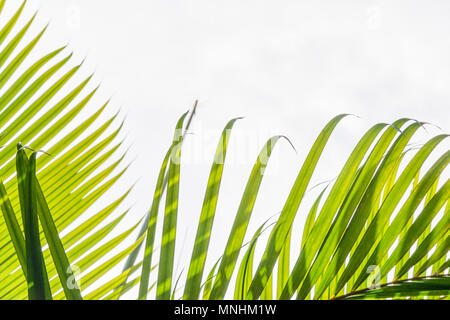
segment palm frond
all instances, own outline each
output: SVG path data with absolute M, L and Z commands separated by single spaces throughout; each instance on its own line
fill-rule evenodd
M 43 267 L 48 273 L 50 287 L 53 295 L 64 287 L 64 279 L 70 272 L 70 267 L 74 262 L 74 257 L 82 255 L 99 243 L 93 241 L 83 244 L 83 251 L 79 247 L 83 242 L 84 238 L 95 226 L 83 220 L 99 223 L 115 213 L 125 197 L 110 200 L 103 210 L 93 215 L 97 220 L 91 220 L 88 211 L 111 188 L 124 172 L 114 173 L 122 165 L 123 153 L 115 140 L 119 133 L 122 124 L 116 124 L 117 115 L 105 121 L 103 114 L 109 102 L 96 107 L 89 103 L 98 88 L 88 89 L 92 76 L 77 84 L 70 79 L 81 70 L 81 63 L 64 71 L 72 61 L 72 54 L 64 54 L 65 47 L 58 48 L 34 62 L 29 61 L 29 55 L 38 45 L 45 32 L 46 26 L 30 41 L 17 50 L 25 35 L 33 32 L 34 15 L 18 31 L 14 32 L 25 5 L 25 0 L 0 31 L 0 39 L 3 49 L 0 53 L 0 84 L 2 91 L 0 98 L 0 136 L 3 147 L 0 151 L 0 175 L 5 183 L 1 186 L 3 214 L 0 218 L 0 254 L 2 261 L 0 272 L 2 279 L 0 294 L 1 299 L 26 298 L 28 289 L 21 267 L 27 272 L 24 250 L 21 239 L 26 242 L 22 229 L 28 227 L 22 216 L 15 213 L 21 212 L 20 182 L 16 174 L 16 146 L 19 142 L 36 150 L 44 149 L 53 156 L 40 156 L 36 162 L 37 179 L 40 185 L 32 199 L 36 199 L 36 207 L 42 227 L 37 235 L 41 242 L 33 241 L 34 245 L 42 246 Z M 87 114 L 87 106 L 95 112 L 87 117 L 78 114 Z M 70 292 L 65 288 L 67 298 L 76 298 Z M 16 74 L 25 64 L 30 65 L 20 74 Z M 112 130 L 110 137 L 102 138 L 103 134 Z M 53 281 L 56 274 L 63 277 L 60 281 Z M 106 163 L 109 167 L 95 175 Z M 71 246 L 78 249 L 75 255 L 73 250 L 68 250 Z M 54 103 L 56 95 L 64 97 Z M 75 230 L 69 231 L 72 225 L 78 226 Z M 58 58 L 62 53 L 66 57 Z
M 423 123 L 404 117 L 390 124 L 380 123 L 373 125 L 358 141 L 338 175 L 316 194 L 311 208 L 304 213 L 301 207 L 319 162 L 331 136 L 346 114 L 335 116 L 321 131 L 305 159 L 276 221 L 266 227 L 268 220 L 247 240 L 247 232 L 265 173 L 276 142 L 285 136 L 271 137 L 259 153 L 249 177 L 220 258 L 210 247 L 226 152 L 230 144 L 229 133 L 236 119 L 229 121 L 222 133 L 211 168 L 206 187 L 185 283 L 181 273 L 174 274 L 178 216 L 185 212 L 178 204 L 183 141 L 196 110 L 197 102 L 186 122 L 187 112 L 176 123 L 174 138 L 162 162 L 149 212 L 129 229 L 117 231 L 130 209 L 122 209 L 131 187 L 102 204 L 101 210 L 90 212 L 127 171 L 121 131 L 123 125 L 118 114 L 106 118 L 109 101 L 93 107 L 90 101 L 99 88 L 90 88 L 92 74 L 74 85 L 72 78 L 80 72 L 83 63 L 72 65 L 72 54 L 65 53 L 66 47 L 58 48 L 33 63 L 28 62 L 29 55 L 45 34 L 45 26 L 20 51 L 16 52 L 26 34 L 31 33 L 35 15 L 14 32 L 25 5 L 25 0 L 0 30 L 0 127 L 0 138 L 3 146 L 0 150 L 0 257 L 0 299 L 118 299 L 125 293 L 139 286 L 138 299 L 146 299 L 156 286 L 156 299 L 176 299 L 178 290 L 184 286 L 183 299 L 224 299 L 234 294 L 234 299 L 273 299 L 275 282 L 276 299 L 312 299 L 448 298 L 450 291 L 448 254 L 450 250 L 450 181 L 445 175 L 450 159 L 450 151 L 432 157 L 449 135 L 442 134 L 432 137 L 423 145 L 410 147 L 409 143 Z M 304 215 L 307 219 L 300 234 L 294 226 L 299 215 Z M 121 273 L 111 275 L 111 271 L 125 261 Z M 162 235 L 157 237 L 157 222 L 162 220 Z M 151 284 L 150 272 L 157 271 L 157 281 Z M 214 258 L 214 266 L 204 266 L 208 258 Z M 260 236 L 266 230 L 271 230 L 266 241 Z M 160 245 L 159 258 L 155 261 L 155 248 Z M 136 241 L 126 241 L 136 230 Z M 45 150 L 49 157 L 33 150 Z M 256 245 L 263 247 L 262 255 L 256 249 Z M 0 12 L 6 2 L 0 0 Z M 94 112 L 87 116 L 87 106 Z M 19 75 L 26 62 L 28 67 Z

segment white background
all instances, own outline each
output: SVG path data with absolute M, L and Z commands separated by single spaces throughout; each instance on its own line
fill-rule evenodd
M 112 96 L 110 114 L 120 109 L 120 117 L 127 116 L 124 129 L 125 145 L 131 147 L 124 162 L 134 160 L 124 179 L 103 201 L 111 200 L 133 183 L 139 181 L 126 204 L 134 206 L 121 230 L 139 220 L 149 207 L 161 161 L 170 143 L 174 126 L 179 116 L 191 107 L 195 99 L 199 100 L 198 112 L 183 149 L 177 252 L 177 275 L 190 255 L 210 167 L 220 132 L 229 119 L 239 116 L 246 118 L 237 122 L 231 136 L 229 153 L 225 167 L 206 272 L 220 255 L 252 166 L 261 147 L 272 134 L 283 134 L 289 137 L 297 150 L 296 154 L 284 140 L 277 145 L 268 174 L 263 182 L 250 225 L 249 236 L 264 220 L 280 211 L 306 154 L 320 130 L 331 118 L 340 113 L 351 113 L 360 116 L 347 118 L 338 126 L 325 151 L 311 185 L 334 178 L 361 135 L 376 122 L 392 122 L 401 117 L 409 117 L 438 125 L 442 131 L 430 125 L 411 142 L 422 143 L 435 134 L 448 131 L 450 124 L 449 110 L 450 92 L 450 1 L 242 1 L 70 0 L 29 1 L 20 25 L 38 8 L 39 12 L 30 35 L 36 34 L 50 20 L 50 24 L 42 42 L 32 55 L 37 57 L 67 43 L 66 53 L 74 52 L 73 65 L 86 58 L 79 75 L 80 80 L 95 71 L 91 89 L 101 82 L 100 90 L 90 107 L 94 110 Z M 298 215 L 299 226 L 304 219 L 311 200 L 321 189 L 317 188 L 308 193 Z M 1 22 L 16 9 L 20 1 L 8 1 Z M 439 155 L 450 146 L 446 141 L 434 155 Z M 298 231 L 293 240 L 297 246 L 302 234 Z

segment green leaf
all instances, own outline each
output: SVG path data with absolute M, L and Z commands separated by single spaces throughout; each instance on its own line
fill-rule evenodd
M 176 127 L 177 129 L 173 139 L 174 143 L 174 147 L 171 153 L 169 168 L 167 193 L 166 200 L 164 217 L 159 266 L 163 266 L 158 269 L 157 294 L 156 298 L 159 300 L 169 300 L 172 286 L 172 279 L 174 259 L 178 205 L 179 183 L 182 134 L 181 133 L 184 119 L 187 115 L 187 111 L 179 120 Z
M 447 181 L 425 207 L 405 234 L 400 240 L 393 253 L 389 257 L 385 264 L 381 268 L 380 274 L 383 275 L 388 273 L 391 269 L 403 256 L 411 247 L 423 231 L 427 225 L 431 224 L 432 220 L 441 208 L 450 197 L 450 180 Z M 442 218 L 432 231 L 429 239 L 431 248 L 436 243 L 438 239 L 444 235 L 446 231 L 448 231 L 450 227 L 450 210 L 447 210 Z M 395 276 L 398 278 L 400 274 Z
M 4 219 L 6 224 L 17 255 L 21 265 L 23 271 L 25 276 L 27 275 L 27 270 L 25 244 L 24 236 L 20 227 L 17 221 L 15 213 L 11 205 L 8 195 L 4 186 L 3 181 L 0 181 L 0 192 L 1 202 L 0 206 L 3 214 Z
M 236 118 L 229 121 L 223 130 L 216 151 L 209 177 L 198 225 L 188 272 L 184 294 L 184 299 L 189 300 L 198 299 L 200 293 L 200 289 L 209 243 L 218 199 L 224 164 L 226 157 L 227 147 L 231 130 L 234 124 L 239 118 Z
M 274 136 L 268 140 L 260 152 L 254 165 L 249 178 L 245 189 L 230 233 L 228 239 L 211 293 L 210 299 L 214 300 L 223 299 L 230 282 L 231 277 L 235 267 L 244 239 L 259 190 L 264 174 L 266 168 L 274 147 L 280 138 L 284 138 L 288 140 L 285 136 Z
M 332 132 L 336 126 L 346 115 L 344 114 L 336 117 L 331 120 L 322 131 L 316 140 L 307 157 L 299 173 L 282 211 L 280 217 L 272 231 L 262 258 L 259 264 L 253 280 L 247 295 L 247 299 L 257 299 L 263 290 L 268 280 L 288 234 L 302 199 L 321 154 Z
M 82 300 L 82 296 L 77 286 L 73 286 L 69 287 L 69 279 L 73 272 L 58 233 L 44 196 L 35 175 L 36 161 L 36 152 L 33 152 L 30 157 L 29 164 L 30 175 L 32 180 L 31 191 L 31 195 L 37 199 L 37 210 L 41 223 L 55 266 L 57 270 L 60 281 L 67 299 L 70 300 Z
M 447 235 L 440 240 L 434 253 L 422 264 L 418 270 L 415 270 L 414 276 L 417 277 L 423 273 L 431 266 L 443 258 L 445 259 L 447 254 L 450 250 L 450 236 L 447 231 Z M 429 248 L 429 243 L 432 243 L 433 239 L 432 239 L 434 235 L 429 234 L 425 240 L 421 243 L 419 247 L 405 264 L 400 272 L 401 273 L 406 273 L 409 267 L 415 264 L 415 260 L 422 255 L 426 258 L 424 247 Z
M 172 145 L 167 152 L 162 164 L 159 174 L 156 187 L 154 194 L 149 216 L 148 227 L 145 245 L 144 256 L 142 268 L 140 284 L 139 291 L 139 300 L 146 299 L 147 297 L 151 262 L 154 249 L 154 243 L 156 232 L 156 225 L 160 202 L 163 193 L 164 185 L 164 179 L 166 175 L 167 164 L 168 164 L 173 147 Z
M 243 257 L 242 261 L 237 274 L 235 290 L 234 297 L 235 300 L 243 300 L 245 299 L 252 280 L 253 274 L 253 259 L 257 241 L 262 232 L 267 221 L 261 225 L 254 234 L 249 244 L 249 246 Z
M 81 290 L 86 290 L 104 275 L 125 258 L 143 241 L 144 237 L 142 235 L 138 240 L 117 253 L 112 257 L 107 260 L 88 273 L 82 276 L 79 280 L 81 284 Z M 97 262 L 97 260 L 109 253 L 112 247 L 114 248 L 131 234 L 135 230 L 139 223 L 139 222 L 132 227 L 90 253 L 74 263 L 80 270 L 85 270 Z M 55 296 L 55 299 L 63 299 L 63 293 L 60 293 Z
M 315 221 L 320 202 L 328 186 L 326 186 L 321 192 L 317 198 L 316 199 L 308 214 L 303 230 L 301 245 L 302 247 L 304 246 L 313 226 Z
M 345 164 L 339 175 L 319 213 L 315 223 L 303 247 L 297 260 L 287 283 L 279 299 L 289 299 L 294 293 L 303 279 L 307 274 L 308 268 L 327 235 L 329 229 L 337 210 L 345 198 L 347 193 L 351 192 L 351 188 L 357 176 L 359 166 L 370 146 L 380 132 L 387 124 L 377 124 L 370 129 L 360 140 Z
M 376 231 L 383 230 L 390 216 L 401 199 L 416 173 L 434 148 L 447 136 L 443 135 L 440 135 L 433 138 L 425 144 L 408 164 L 400 176 L 386 199 L 381 207 L 378 211 L 365 232 L 363 237 L 359 243 L 356 250 L 339 280 L 335 292 L 337 292 L 342 288 L 349 278 L 349 277 L 355 273 L 356 269 L 367 255 L 372 247 L 375 246 L 382 237 L 382 233 Z
M 420 123 L 414 123 L 407 128 L 396 140 L 384 158 L 363 196 L 348 226 L 347 227 L 327 268 L 324 275 L 322 275 L 320 283 L 315 290 L 315 297 L 318 298 L 322 295 L 338 272 L 345 261 L 346 258 L 351 251 L 355 244 L 360 242 L 361 232 L 364 228 L 366 223 L 370 217 L 371 212 L 378 211 L 378 205 L 384 185 L 390 179 L 392 171 L 395 169 L 404 148 L 409 140 L 420 126 Z M 355 264 L 353 271 L 348 271 L 349 275 L 355 272 L 358 265 Z M 338 288 L 336 283 L 335 290 L 340 291 L 341 287 Z
M 356 177 L 341 206 L 335 215 L 335 219 L 332 224 L 315 260 L 309 269 L 299 290 L 297 299 L 304 299 L 309 293 L 312 287 L 323 273 L 325 268 L 343 235 L 350 219 L 366 190 L 384 154 L 398 130 L 397 127 L 408 121 L 405 119 L 401 119 L 388 128 L 378 141 L 365 162 L 361 168 L 354 173 Z M 379 129 L 384 127 L 384 125 L 377 125 L 372 130 L 372 137 Z M 365 153 L 367 150 L 354 148 L 360 152 Z M 363 145 L 369 143 L 363 139 L 360 140 Z M 341 174 L 347 174 L 343 170 Z M 334 190 L 340 190 L 340 187 Z M 306 245 L 303 250 L 307 249 Z M 367 134 L 368 138 L 371 135 Z
M 283 248 L 280 253 L 278 262 L 277 283 L 277 296 L 280 297 L 282 293 L 282 291 L 287 282 L 289 278 L 290 268 L 289 270 L 290 258 L 290 252 L 291 234 L 292 228 L 289 232 Z
M 214 276 L 215 270 L 216 270 L 221 259 L 221 258 L 217 260 L 213 267 L 208 274 L 206 281 L 203 286 L 203 292 L 202 299 L 205 300 L 209 300 L 213 283 Z
M 35 18 L 36 14 L 29 20 L 29 21 L 16 35 L 0 53 L 0 67 L 2 67 L 5 62 L 10 56 L 21 40 L 32 23 Z
M 35 161 L 29 161 L 22 146 L 18 143 L 17 162 L 17 170 L 20 196 L 21 200 L 25 239 L 27 280 L 28 284 L 28 295 L 30 300 L 44 300 L 51 299 L 47 274 L 42 254 L 41 244 L 39 234 L 39 226 L 36 197 L 33 191 L 35 182 L 34 178 L 35 174 Z
M 157 183 L 154 194 L 152 205 L 150 210 L 146 216 L 143 224 L 139 232 L 138 237 L 142 236 L 146 231 L 147 235 L 144 250 L 143 266 L 141 275 L 138 299 L 146 299 L 149 291 L 148 288 L 148 284 L 154 244 L 159 207 L 161 198 L 167 185 L 167 175 L 166 170 L 168 162 L 172 153 L 173 148 L 175 144 L 173 142 L 164 158 L 158 177 Z M 181 138 L 181 144 L 182 144 L 196 111 L 198 101 L 195 101 L 192 111 L 189 117 L 182 137 Z M 123 269 L 125 270 L 131 266 L 136 259 L 140 249 L 139 245 L 128 258 Z M 175 135 L 181 131 L 181 128 L 175 128 Z
M 124 284 L 127 278 L 141 267 L 142 262 L 140 262 L 128 269 L 123 272 L 109 281 L 100 286 L 85 296 L 85 300 L 99 300 L 115 289 Z
M 26 0 L 24 0 L 22 4 L 13 16 L 3 28 L 0 32 L 0 44 L 3 43 L 4 39 L 6 38 L 13 27 L 17 21 L 21 14 L 26 3 Z M 4 5 L 4 1 L 2 1 L 1 6 L 2 9 Z
M 102 106 L 88 105 L 97 88 L 91 90 L 76 104 L 72 104 L 87 86 L 91 76 L 64 93 L 64 86 L 70 85 L 73 77 L 81 65 L 61 71 L 69 62 L 71 54 L 53 63 L 55 58 L 65 47 L 60 48 L 42 57 L 37 57 L 37 61 L 27 61 L 31 53 L 43 37 L 46 28 L 38 30 L 32 37 L 27 35 L 33 31 L 34 16 L 21 18 L 25 1 L 14 15 L 0 31 L 0 43 L 4 42 L 0 53 L 0 63 L 3 67 L 0 73 L 0 85 L 3 89 L 0 98 L 0 130 L 4 146 L 0 150 L 0 174 L 4 180 L 4 193 L 9 199 L 2 202 L 2 211 L 6 216 L 0 220 L 0 268 L 2 283 L 0 287 L 0 297 L 4 299 L 17 298 L 26 298 L 28 290 L 27 285 L 22 273 L 26 269 L 27 259 L 20 248 L 18 237 L 20 228 L 28 229 L 22 211 L 26 194 L 23 189 L 26 176 L 18 179 L 15 166 L 16 142 L 20 141 L 37 149 L 44 149 L 51 153 L 53 157 L 41 157 L 37 164 L 37 175 L 56 229 L 67 235 L 69 244 L 62 240 L 62 246 L 73 245 L 93 227 L 75 228 L 81 233 L 74 235 L 71 224 L 79 225 L 84 219 L 84 214 L 104 194 L 110 189 L 123 173 L 116 174 L 113 178 L 107 180 L 114 169 L 118 167 L 119 161 L 114 162 L 108 168 L 93 176 L 104 163 L 113 160 L 114 153 L 121 144 L 112 145 L 114 137 L 118 134 L 121 126 L 102 142 L 93 147 L 105 130 L 113 126 L 113 121 L 116 117 L 106 121 L 99 117 L 108 104 Z M 47 242 L 43 232 L 38 230 L 37 236 L 43 257 L 41 269 L 51 280 L 53 292 L 63 289 L 56 276 L 56 270 L 49 249 L 42 250 Z M 102 213 L 101 221 L 114 212 L 115 207 L 111 205 L 111 211 Z M 19 20 L 24 22 L 14 34 L 10 32 Z M 94 111 L 92 115 L 87 117 L 81 111 L 87 108 Z M 44 281 L 47 298 L 51 297 L 49 284 Z M 94 244 L 84 244 L 83 250 L 87 250 Z M 22 212 L 12 221 L 13 212 Z M 57 95 L 61 96 L 60 100 L 53 103 Z M 22 43 L 23 39 L 31 39 L 26 43 Z M 5 2 L 0 1 L 0 9 Z M 115 198 L 109 204 L 116 203 Z M 104 201 L 98 205 L 104 207 Z M 104 233 L 96 235 L 102 238 Z M 105 228 L 102 232 L 111 231 Z M 10 231 L 16 232 L 10 235 Z
M 367 270 L 370 265 L 380 265 L 382 257 L 387 254 L 388 251 L 394 242 L 398 237 L 402 238 L 401 230 L 406 234 L 410 229 L 410 225 L 407 224 L 410 219 L 412 219 L 413 215 L 423 198 L 439 176 L 450 162 L 450 150 L 440 158 L 428 171 L 417 186 L 414 189 L 409 197 L 387 229 L 384 233 L 383 237 L 371 256 L 367 261 L 362 269 Z M 368 275 L 365 271 L 356 282 L 355 286 L 361 283 Z
M 446 276 L 438 277 L 415 279 L 409 279 L 387 284 L 375 289 L 366 289 L 336 298 L 339 299 L 376 299 L 416 297 L 424 297 L 448 295 L 450 292 L 450 277 Z

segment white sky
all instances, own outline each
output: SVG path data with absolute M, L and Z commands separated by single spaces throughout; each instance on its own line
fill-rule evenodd
M 249 229 L 250 235 L 264 220 L 280 211 L 306 154 L 315 138 L 326 122 L 339 113 L 353 113 L 362 118 L 348 118 L 339 125 L 328 145 L 313 180 L 312 185 L 335 177 L 349 153 L 363 132 L 377 122 L 392 122 L 401 117 L 409 117 L 439 125 L 447 133 L 450 126 L 449 108 L 450 94 L 450 1 L 439 1 L 231 1 L 65 0 L 29 1 L 22 23 L 38 8 L 38 17 L 32 29 L 35 34 L 50 20 L 49 29 L 35 53 L 37 57 L 68 42 L 67 52 L 74 51 L 74 62 L 86 58 L 79 80 L 95 71 L 92 87 L 101 82 L 99 93 L 91 107 L 99 106 L 112 95 L 111 113 L 121 108 L 121 115 L 127 115 L 125 126 L 126 144 L 132 145 L 127 160 L 135 159 L 123 183 L 110 194 L 111 199 L 138 179 L 138 183 L 127 204 L 134 205 L 127 227 L 142 217 L 149 206 L 160 165 L 171 138 L 177 118 L 199 98 L 198 112 L 185 145 L 181 180 L 177 258 L 180 262 L 177 273 L 190 255 L 212 158 L 220 132 L 229 119 L 239 116 L 246 118 L 236 123 L 232 136 L 218 204 L 207 270 L 220 255 L 254 160 L 266 139 L 275 134 L 284 134 L 290 138 L 297 150 L 297 155 L 284 140 L 277 145 L 269 174 L 264 180 Z M 412 141 L 420 144 L 440 130 L 430 126 Z M 299 211 L 298 222 L 302 222 L 317 189 L 311 192 Z M 12 12 L 20 1 L 8 1 L 5 12 Z M 450 146 L 446 141 L 435 154 L 439 155 Z

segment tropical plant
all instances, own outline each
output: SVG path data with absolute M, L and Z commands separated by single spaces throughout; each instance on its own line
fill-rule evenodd
M 110 202 L 103 210 L 86 218 L 86 211 L 124 174 L 125 169 L 109 178 L 124 156 L 102 170 L 101 165 L 113 158 L 121 143 L 113 144 L 121 126 L 113 134 L 97 142 L 114 120 L 105 121 L 97 130 L 90 127 L 107 105 L 55 142 L 56 134 L 70 123 L 96 91 L 90 93 L 77 105 L 71 106 L 91 77 L 79 85 L 53 107 L 48 106 L 50 100 L 80 67 L 74 67 L 34 101 L 33 96 L 69 58 L 57 63 L 32 82 L 32 77 L 64 49 L 58 49 L 37 62 L 8 87 L 0 98 L 0 123 L 4 146 L 0 153 L 0 173 L 6 183 L 0 183 L 1 204 L 0 297 L 6 299 L 118 299 L 127 291 L 138 287 L 137 298 L 176 299 L 281 299 L 448 298 L 450 291 L 449 263 L 450 181 L 443 176 L 450 159 L 450 151 L 446 151 L 427 169 L 424 163 L 447 135 L 437 135 L 418 148 L 410 147 L 411 138 L 425 124 L 405 117 L 391 124 L 379 123 L 370 128 L 358 142 L 335 180 L 322 189 L 308 212 L 299 210 L 320 158 L 334 129 L 346 115 L 335 116 L 321 131 L 305 159 L 278 218 L 270 217 L 246 243 L 248 227 L 268 162 L 278 141 L 288 139 L 282 136 L 270 137 L 256 159 L 248 180 L 223 252 L 211 269 L 205 270 L 206 257 L 213 252 L 209 246 L 230 135 L 236 118 L 227 123 L 220 138 L 207 183 L 190 261 L 185 279 L 174 274 L 175 246 L 177 242 L 177 217 L 183 212 L 178 203 L 183 141 L 196 109 L 182 115 L 176 124 L 174 138 L 163 159 L 149 212 L 143 218 L 137 239 L 120 251 L 117 247 L 138 227 L 139 223 L 100 245 L 125 216 L 127 211 L 100 227 L 96 227 L 114 214 L 129 192 Z M 42 32 L 18 54 L 0 74 L 2 89 L 41 36 Z M 33 19 L 8 43 L 0 54 L 0 67 L 6 62 Z M 0 44 L 7 37 L 22 11 L 25 2 L 0 32 Z M 302 234 L 294 234 L 292 228 L 296 215 L 307 215 Z M 126 259 L 122 272 L 107 278 L 104 274 Z M 299 251 L 292 250 L 291 240 L 302 243 Z M 79 276 L 75 274 L 75 267 L 90 271 Z M 263 244 L 262 256 L 256 255 L 256 246 Z M 151 271 L 158 275 L 156 283 L 150 281 Z M 263 233 L 270 233 L 265 244 L 260 240 Z M 108 252 L 114 252 L 113 257 L 101 260 Z M 178 294 L 177 288 L 183 282 L 183 294 Z M 162 224 L 162 234 L 157 234 L 157 224 Z M 34 117 L 40 110 L 48 110 L 40 117 Z M 74 144 L 83 132 L 87 137 Z M 36 151 L 44 148 L 48 153 Z M 165 204 L 161 204 L 165 192 Z
M 19 227 L 24 227 L 23 216 L 16 214 L 27 212 L 22 205 L 15 167 L 17 142 L 21 142 L 26 146 L 31 145 L 37 149 L 44 149 L 52 156 L 39 157 L 37 163 L 37 175 L 58 233 L 64 232 L 61 242 L 69 261 L 76 263 L 85 270 L 123 239 L 130 231 L 125 232 L 111 242 L 90 253 L 91 258 L 83 256 L 110 233 L 126 214 L 122 213 L 117 217 L 117 210 L 128 193 L 128 189 L 120 198 L 111 200 L 102 210 L 92 213 L 99 200 L 126 171 L 115 172 L 120 169 L 124 154 L 119 154 L 122 142 L 116 142 L 121 126 L 115 122 L 117 115 L 105 120 L 104 114 L 109 102 L 100 107 L 91 105 L 90 101 L 96 92 L 97 87 L 84 94 L 89 87 L 90 76 L 69 90 L 65 87 L 79 70 L 81 65 L 66 69 L 72 54 L 64 54 L 65 48 L 59 48 L 37 60 L 19 74 L 31 52 L 36 46 L 46 29 L 42 30 L 17 53 L 16 49 L 32 24 L 34 16 L 16 33 L 12 33 L 25 6 L 25 1 L 0 31 L 0 44 L 3 48 L 0 52 L 0 86 L 2 90 L 0 98 L 0 127 L 2 147 L 0 151 L 0 176 L 2 180 L 2 216 L 0 220 L 0 277 L 1 281 L 0 296 L 4 299 L 24 299 L 28 297 L 26 274 L 17 268 L 26 266 L 26 250 L 24 234 L 19 232 Z M 46 245 L 52 242 L 40 232 L 44 258 L 52 293 L 56 294 L 62 286 L 54 277 L 61 266 L 52 263 L 53 252 Z M 92 283 L 108 270 L 110 266 L 93 270 L 86 284 Z M 113 221 L 98 230 L 94 228 L 108 217 L 116 217 Z M 0 4 L 0 10 L 6 5 L 4 0 Z M 37 243 L 32 248 L 37 253 Z M 55 102 L 58 96 L 64 97 Z M 90 110 L 96 111 L 89 115 Z

